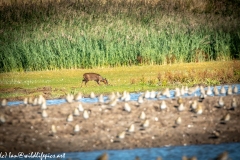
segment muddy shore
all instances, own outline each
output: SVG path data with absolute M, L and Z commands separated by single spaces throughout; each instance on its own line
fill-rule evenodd
M 165 100 L 168 108 L 162 111 L 159 107 L 162 101 L 144 100 L 143 104 L 139 105 L 134 101 L 127 102 L 131 108 L 131 112 L 127 112 L 123 108 L 125 102 L 118 102 L 116 106 L 111 108 L 106 104 L 95 103 L 91 104 L 82 103 L 84 109 L 89 111 L 90 115 L 88 119 L 83 119 L 83 112 L 78 116 L 73 116 L 73 121 L 67 123 L 67 118 L 74 110 L 78 106 L 80 102 L 67 103 L 49 106 L 46 110 L 48 116 L 45 118 L 42 117 L 42 111 L 40 106 L 23 105 L 7 107 L 0 107 L 0 113 L 5 117 L 6 123 L 0 123 L 0 151 L 16 153 L 21 152 L 27 153 L 32 152 L 43 152 L 48 153 L 65 152 L 88 151 L 97 150 L 120 149 L 145 148 L 180 145 L 201 144 L 215 144 L 229 142 L 240 142 L 240 127 L 239 123 L 240 119 L 240 95 L 230 95 L 222 97 L 225 103 L 224 107 L 218 108 L 218 103 L 219 97 L 206 97 L 201 103 L 203 107 L 203 113 L 198 115 L 190 110 L 191 101 L 200 99 L 198 97 L 184 98 L 183 103 L 185 107 L 184 111 L 179 112 L 177 108 L 178 104 L 176 99 Z M 234 96 L 239 104 L 235 110 L 231 110 L 231 101 Z M 221 121 L 222 117 L 229 113 L 231 119 L 226 122 Z M 131 133 L 127 131 L 132 123 L 135 127 L 135 131 Z M 147 118 L 149 121 L 149 126 L 145 128 L 141 126 Z M 143 111 L 146 115 L 146 119 L 142 121 L 139 117 Z M 175 125 L 175 121 L 180 116 L 182 120 L 180 125 Z M 81 130 L 75 134 L 74 127 L 77 123 Z M 122 140 L 117 136 L 125 130 L 125 136 Z M 56 125 L 56 133 L 52 134 L 52 125 Z

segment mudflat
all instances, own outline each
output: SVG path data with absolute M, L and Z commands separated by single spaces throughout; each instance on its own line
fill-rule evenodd
M 0 151 L 4 151 L 14 153 L 22 152 L 26 153 L 33 152 L 43 152 L 47 153 L 66 152 L 87 151 L 113 149 L 125 149 L 140 148 L 159 147 L 172 145 L 209 144 L 215 144 L 227 142 L 240 142 L 240 95 L 223 96 L 224 106 L 220 107 L 218 103 L 220 96 L 207 97 L 201 102 L 198 101 L 200 97 L 182 98 L 184 107 L 183 111 L 178 111 L 178 98 L 165 100 L 167 108 L 163 110 L 159 109 L 163 100 L 145 100 L 141 105 L 134 101 L 124 102 L 120 101 L 114 107 L 110 107 L 107 103 L 99 103 L 89 104 L 80 102 L 66 103 L 58 105 L 47 106 L 46 112 L 48 117 L 42 118 L 42 110 L 40 106 L 25 105 L 0 107 L 0 113 L 5 120 L 5 122 L 0 123 Z M 80 103 L 81 103 L 83 108 L 89 114 L 89 118 L 85 119 L 81 110 L 79 116 L 73 116 L 73 120 L 69 122 L 67 120 L 68 116 L 73 113 Z M 197 114 L 190 109 L 191 104 L 195 99 L 201 105 L 203 110 L 202 114 Z M 233 96 L 237 102 L 237 107 L 233 110 L 231 106 Z M 124 108 L 125 103 L 129 104 L 131 111 L 127 112 Z M 145 112 L 145 119 L 140 119 L 141 112 Z M 79 132 L 74 132 L 75 125 L 79 125 Z M 176 120 L 181 116 L 181 123 L 176 124 Z M 129 132 L 129 127 L 133 124 L 132 132 Z M 224 121 L 226 115 L 230 117 Z M 146 124 L 146 119 L 149 123 L 148 127 Z M 52 129 L 53 124 L 56 130 Z M 146 126 L 144 127 L 144 121 Z

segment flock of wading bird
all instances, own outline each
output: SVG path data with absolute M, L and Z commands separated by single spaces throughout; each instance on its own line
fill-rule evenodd
M 227 108 L 223 98 L 226 95 L 232 95 L 238 93 L 238 89 L 236 85 L 234 86 L 228 85 L 227 89 L 223 86 L 219 89 L 215 86 L 212 90 L 212 87 L 208 86 L 206 91 L 203 86 L 198 86 L 190 88 L 186 87 L 178 88 L 175 89 L 173 97 L 177 100 L 177 106 L 175 106 L 179 112 L 189 109 L 184 104 L 183 96 L 187 94 L 197 96 L 196 92 L 200 89 L 200 95 L 198 100 L 195 100 L 190 103 L 190 110 L 197 115 L 202 115 L 204 108 L 203 103 L 202 103 L 207 96 L 213 96 L 211 95 L 219 96 L 216 108 Z M 93 99 L 98 98 L 98 101 L 102 109 L 113 109 L 118 103 L 120 101 L 124 102 L 122 107 L 124 112 L 131 112 L 131 107 L 128 102 L 131 100 L 130 93 L 124 91 L 122 95 L 118 92 L 114 93 L 113 91 L 110 95 L 109 94 L 107 99 L 101 94 L 97 97 L 92 91 L 89 97 Z M 78 102 L 78 104 L 72 113 L 66 117 L 66 121 L 69 122 L 73 121 L 73 116 L 80 116 L 81 111 L 84 119 L 88 119 L 92 111 L 84 109 L 84 105 L 80 102 L 83 97 L 82 93 L 80 92 L 75 95 L 69 94 L 66 97 L 67 103 Z M 154 99 L 164 97 L 168 98 L 172 97 L 170 93 L 169 88 L 164 89 L 166 90 L 155 92 L 157 91 L 147 91 L 140 95 L 136 103 L 136 107 L 140 107 L 143 102 L 148 99 Z M 42 118 L 48 118 L 47 110 L 47 106 L 46 99 L 40 94 L 37 98 L 28 97 L 30 98 L 25 97 L 22 104 L 26 105 L 40 106 L 42 111 Z M 126 132 L 135 132 L 135 127 L 132 123 L 129 128 L 119 133 L 116 137 L 117 141 L 122 141 L 125 137 Z M 141 125 L 141 129 L 146 129 L 149 127 L 150 123 L 149 119 L 146 118 L 146 115 L 143 110 L 139 116 L 139 118 L 144 121 Z M 236 99 L 232 96 L 230 107 L 226 109 L 234 110 L 238 107 L 238 103 Z M 228 122 L 231 117 L 229 113 L 225 114 L 220 121 L 220 123 L 224 124 Z M 224 152 L 218 156 L 217 160 L 228 160 L 228 152 Z M 164 110 L 169 109 L 165 101 L 161 100 L 159 107 L 160 110 Z M 182 121 L 181 117 L 178 117 L 175 121 L 175 127 L 181 125 Z M 54 136 L 57 132 L 55 125 L 51 125 L 51 135 Z M 73 129 L 74 134 L 80 132 L 80 127 L 77 123 Z M 5 123 L 6 121 L 4 114 L 0 112 L 0 123 Z M 102 160 L 107 160 L 109 155 L 104 154 L 96 158 Z M 2 107 L 7 107 L 7 101 L 8 100 L 4 99 L 0 102 Z M 196 157 L 186 158 L 188 157 L 182 157 L 183 160 L 196 160 Z M 216 137 L 220 136 L 218 132 L 214 131 L 213 134 Z M 162 159 L 159 156 L 158 160 Z

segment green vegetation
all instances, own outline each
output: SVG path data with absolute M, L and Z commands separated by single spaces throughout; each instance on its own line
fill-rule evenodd
M 217 85 L 225 83 L 240 83 L 240 61 L 227 61 L 225 62 L 209 62 L 166 65 L 157 65 L 124 67 L 89 69 L 68 69 L 49 71 L 22 72 L 0 73 L 0 99 L 4 98 L 13 99 L 23 99 L 24 96 L 32 97 L 41 94 L 48 98 L 54 98 L 65 97 L 67 93 L 71 93 L 75 94 L 81 91 L 84 95 L 88 96 L 92 91 L 97 94 L 104 93 L 106 94 L 117 91 L 121 92 L 125 91 L 134 92 L 149 90 L 161 90 L 167 87 L 173 88 L 176 87 L 180 87 L 184 85 L 191 86 L 198 84 L 209 85 Z M 104 85 L 102 82 L 99 87 L 95 81 L 91 81 L 81 87 L 82 79 L 83 74 L 87 72 L 96 72 L 108 79 L 110 85 Z
M 217 1 L 211 0 L 188 0 L 184 1 L 180 0 L 138 0 L 134 1 L 124 0 L 57 0 L 53 1 L 49 0 L 28 0 L 13 0 L 15 1 L 1 0 L 0 5 L 0 72 L 23 71 L 33 71 L 63 69 L 95 68 L 140 65 L 172 64 L 186 62 L 196 62 L 218 60 L 229 60 L 239 58 L 240 52 L 240 11 L 239 7 L 240 3 L 238 0 L 233 1 L 221 0 Z

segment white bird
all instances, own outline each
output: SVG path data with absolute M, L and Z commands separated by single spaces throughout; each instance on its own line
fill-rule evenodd
M 219 91 L 217 87 L 215 86 L 213 90 L 214 95 L 217 96 L 219 95 Z
M 104 103 L 104 101 L 103 94 L 100 94 L 99 98 L 98 96 L 98 100 L 100 103 Z
M 80 128 L 78 124 L 77 123 L 74 127 L 74 132 L 76 133 L 80 131 Z
M 237 107 L 237 102 L 235 98 L 233 98 L 231 104 L 232 109 L 236 109 Z
M 91 99 L 97 98 L 96 97 L 93 91 L 92 93 L 91 91 L 90 96 Z
M 43 109 L 42 114 L 43 119 L 44 118 L 48 117 L 48 115 L 45 109 L 44 111 Z
M 128 112 L 131 112 L 131 108 L 129 104 L 128 103 L 124 103 L 124 110 Z
M 84 110 L 83 114 L 83 118 L 86 119 L 90 118 L 89 117 L 89 112 L 86 110 Z
M 131 97 L 129 92 L 127 92 L 125 96 L 124 102 L 125 101 L 130 101 Z
M 75 116 L 79 116 L 80 114 L 79 109 L 77 108 L 75 108 L 73 114 Z
M 38 97 L 34 98 L 33 103 L 34 106 L 38 105 L 38 98 L 36 98 Z
M 119 133 L 117 137 L 120 139 L 124 139 L 125 137 L 125 131 L 124 131 L 120 133 Z
M 231 85 L 228 86 L 227 95 L 232 95 L 233 94 L 232 87 Z
M 78 110 L 81 112 L 85 111 L 84 110 L 82 103 L 79 103 L 78 106 Z
M 56 134 L 57 133 L 57 129 L 56 129 L 55 125 L 52 125 L 51 127 L 51 131 L 52 135 Z
M 144 102 L 143 96 L 142 95 L 138 97 L 138 103 L 141 104 Z
M 194 110 L 197 108 L 197 100 L 194 100 L 191 104 L 191 109 Z
M 66 99 L 66 100 L 68 103 L 72 103 L 74 98 L 75 97 L 71 94 L 67 94 Z
M 178 110 L 179 112 L 184 111 L 185 107 L 183 103 L 182 103 L 178 106 Z
M 183 85 L 180 91 L 181 95 L 184 96 L 185 94 L 185 90 Z
M 144 94 L 144 98 L 148 99 L 149 97 L 150 99 L 150 92 L 147 90 Z
M 114 92 L 112 92 L 108 97 L 109 100 L 111 101 L 116 98 L 116 96 Z
M 226 90 L 224 86 L 222 86 L 220 90 L 221 95 L 222 94 L 226 94 Z
M 82 98 L 82 94 L 83 93 L 79 92 L 74 96 L 74 100 L 77 101 L 81 100 Z
M 128 127 L 128 132 L 134 132 L 135 131 L 135 127 L 134 124 L 131 124 L 129 128 Z
M 160 109 L 163 110 L 167 108 L 166 102 L 163 100 L 160 106 Z
M 228 113 L 221 119 L 223 124 L 224 123 L 225 123 L 229 121 L 231 117 L 229 113 Z
M 220 97 L 218 103 L 218 107 L 223 107 L 224 105 L 223 97 Z
M 172 97 L 171 96 L 170 93 L 169 88 L 166 88 L 163 92 L 162 94 L 168 98 Z
M 26 96 L 23 101 L 23 104 L 26 105 L 28 104 L 28 98 Z
M 139 118 L 143 120 L 147 117 L 146 116 L 145 112 L 142 111 L 139 117 Z
M 3 107 L 7 106 L 7 100 L 5 99 L 4 98 L 1 102 L 1 106 Z
M 195 108 L 194 112 L 199 115 L 203 113 L 203 109 L 202 104 L 198 104 L 196 110 Z
M 145 128 L 149 127 L 150 121 L 149 123 L 149 119 L 146 119 L 142 125 L 143 128 Z
M 6 121 L 4 114 L 0 114 L 0 121 L 1 123 L 5 123 Z
M 212 90 L 210 86 L 208 86 L 206 94 L 209 96 L 212 95 Z
M 71 114 L 69 114 L 67 118 L 67 122 L 72 122 L 73 120 L 73 115 Z
M 46 101 L 44 100 L 41 105 L 41 109 L 43 110 L 47 109 Z
M 36 100 L 38 100 L 37 104 L 40 105 L 42 104 L 45 99 L 42 95 L 39 95 L 38 99 Z
M 181 117 L 178 117 L 175 121 L 176 126 L 177 125 L 179 125 L 183 122 L 182 121 Z
M 233 89 L 233 93 L 238 93 L 238 87 L 235 85 Z
M 118 99 L 116 98 L 112 100 L 108 103 L 110 107 L 115 107 L 117 105 Z
M 152 90 L 150 93 L 150 98 L 152 99 L 156 98 L 156 92 Z
M 175 90 L 174 96 L 176 97 L 180 97 L 181 95 L 180 90 L 181 89 L 177 88 Z

